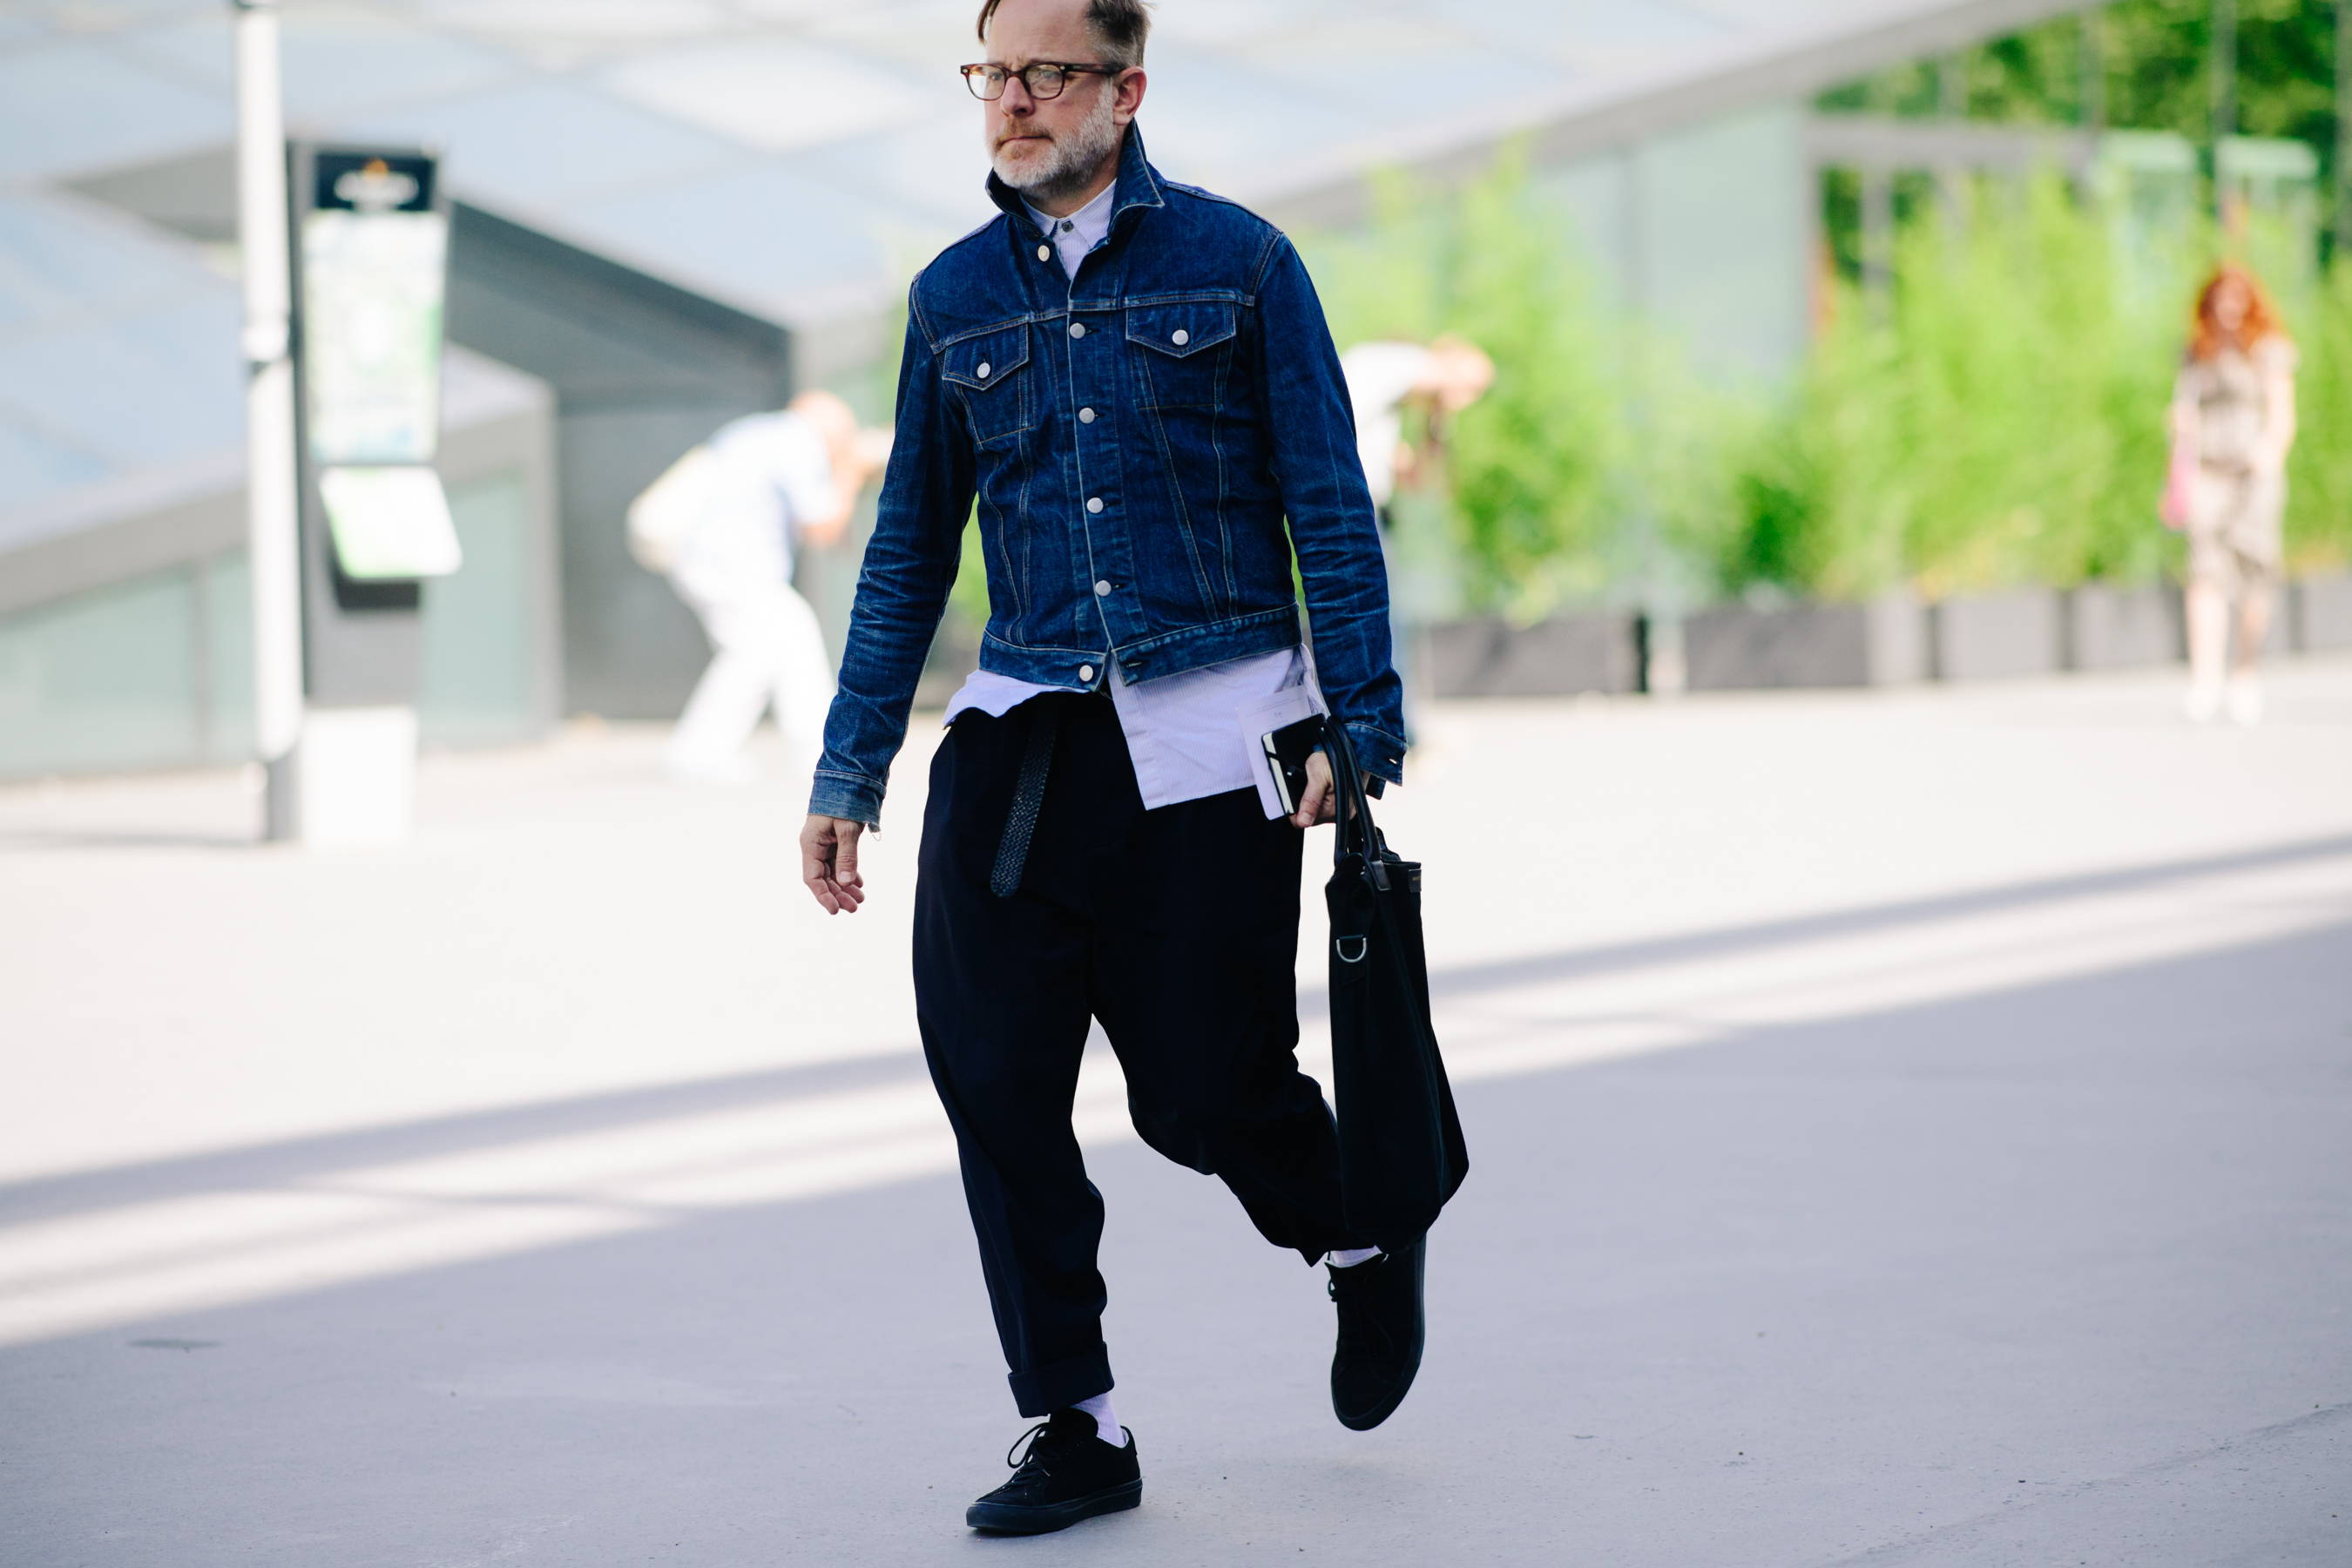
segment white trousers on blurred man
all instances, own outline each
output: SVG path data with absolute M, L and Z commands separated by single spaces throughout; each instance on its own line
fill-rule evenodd
M 762 716 L 772 706 L 783 736 L 789 776 L 806 782 L 821 754 L 824 725 L 834 690 L 830 659 L 815 613 L 805 599 L 783 580 L 751 581 L 729 574 L 702 574 L 683 570 L 673 576 L 674 585 L 704 625 L 715 654 L 677 724 L 666 759 L 668 772 L 682 779 L 725 783 L 749 782 L 754 771 L 741 752 Z

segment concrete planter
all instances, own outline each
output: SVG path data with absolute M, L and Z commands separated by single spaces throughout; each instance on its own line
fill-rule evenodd
M 1927 673 L 1927 646 L 1921 605 L 1908 595 L 1896 595 L 1861 604 L 1801 604 L 1766 609 L 1737 605 L 1717 606 L 1689 617 L 1682 626 L 1687 686 L 1693 689 L 1864 687 L 1899 684 L 1921 679 Z
M 2129 587 L 2088 583 L 2063 595 L 2063 668 L 2088 671 L 2145 668 L 2178 662 L 2185 658 L 2185 626 L 2180 591 L 2168 584 Z
M 2321 652 L 2352 648 L 2352 572 L 2302 578 L 2290 590 L 2291 646 L 2298 652 Z
M 1480 696 L 1512 697 L 1570 695 L 1586 692 L 1618 694 L 1638 689 L 1639 670 L 1633 617 L 1629 614 L 1606 613 L 1559 616 L 1520 629 L 1497 619 L 1440 623 L 1423 629 L 1417 650 L 1427 661 L 1419 681 L 1440 698 Z
M 1931 604 L 1927 612 L 1932 677 L 1938 681 L 1970 681 L 2017 678 L 2052 673 L 2063 667 L 2065 619 L 2062 595 L 2054 590 L 2034 589 L 1948 598 Z

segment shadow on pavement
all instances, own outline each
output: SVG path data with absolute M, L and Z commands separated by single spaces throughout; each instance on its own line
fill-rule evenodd
M 16 1223 L 160 1197 L 279 1184 L 352 1166 L 419 1159 L 547 1137 L 618 1128 L 660 1119 L 793 1100 L 809 1095 L 926 1081 L 912 1041 L 900 1055 L 780 1068 L 609 1092 L 0 1184 L 0 1223 Z M 2229 872 L 2256 870 L 2352 853 L 2352 836 L 2331 836 L 2252 850 L 2192 858 L 1657 939 L 1443 969 L 1432 973 L 1433 992 L 1444 998 L 1656 963 L 1702 960 L 1759 948 L 2138 889 Z M 1320 987 L 1308 987 L 1299 996 L 1303 1016 L 1319 1016 L 1326 1004 Z
M 2352 1005 L 2342 986 L 2352 924 L 2284 941 L 1870 1016 L 1753 1030 L 1723 1043 L 1467 1086 L 1461 1098 L 1478 1166 L 1433 1245 L 1431 1357 L 1413 1399 L 1376 1434 L 1340 1431 L 1322 1402 L 1329 1318 L 1316 1275 L 1259 1243 L 1220 1188 L 1127 1143 L 1091 1157 L 1109 1205 L 1110 1336 L 1148 1479 L 1143 1510 L 1035 1542 L 979 1541 L 958 1522 L 1016 1432 L 952 1176 L 712 1214 L 629 1234 L 40 1343 L 0 1353 L 12 1563 L 119 1565 L 806 1564 L 1118 1561 L 1123 1563 L 1608 1564 L 1612 1568 L 1766 1568 L 1839 1562 L 2042 1561 L 2337 1563 L 2352 1552 L 2341 1497 L 2344 1420 L 2297 1421 L 2352 1403 L 2352 1210 L 2343 1150 L 2352 1146 Z M 528 1114 L 642 1115 L 645 1097 L 609 1097 Z M 350 1160 L 351 1144 L 324 1140 L 269 1158 Z M 435 1135 L 511 1135 L 491 1119 Z M 1939 1539 L 1992 1554 L 1936 1555 Z

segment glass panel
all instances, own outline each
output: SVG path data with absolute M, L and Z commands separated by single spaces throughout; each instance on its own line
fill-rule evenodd
M 1213 190 L 1227 179 L 1262 177 L 1268 147 L 1302 153 L 1381 130 L 1381 116 L 1339 109 L 1298 90 L 1294 84 L 1236 64 L 1230 53 L 1171 47 L 1154 49 L 1154 58 L 1166 68 L 1153 81 L 1139 123 L 1144 124 L 1152 162 L 1179 180 L 1206 184 Z
M 253 677 L 250 576 L 245 553 L 241 549 L 214 558 L 202 568 L 206 721 L 205 756 L 214 763 L 235 763 L 251 759 L 255 744 L 252 707 Z
M 465 91 L 518 73 L 520 64 L 490 48 L 348 10 L 318 12 L 298 5 L 287 8 L 282 22 L 283 72 L 288 112 L 298 117 L 345 115 L 377 105 Z M 217 5 L 211 13 L 174 26 L 126 35 L 124 49 L 178 76 L 194 76 L 226 93 L 234 87 L 229 8 Z
M 226 140 L 234 133 L 229 99 L 205 94 L 133 66 L 86 42 L 27 47 L 0 56 L 0 178 L 47 178 L 196 149 Z
M 533 658 L 535 640 L 530 547 L 529 497 L 524 477 L 518 471 L 449 488 L 448 498 L 465 558 L 457 574 L 425 584 L 422 616 L 423 667 L 418 711 L 422 736 L 428 742 L 471 743 L 526 738 L 537 729 Z
M 1716 44 L 1742 30 L 1737 24 L 1703 15 L 1694 7 L 1653 0 L 1487 0 L 1475 7 L 1446 7 L 1447 20 L 1501 49 L 1543 49 L 1568 58 L 1596 63 L 1646 63 L 1646 56 L 1666 64 L 1674 51 Z
M 21 530 L 12 526 L 12 510 L 26 502 L 105 476 L 108 467 L 93 456 L 65 447 L 7 422 L 7 410 L 0 406 L 0 545 L 15 542 L 11 536 Z
M 0 290 L 32 300 L 46 297 L 75 300 L 97 300 L 152 292 L 183 280 L 193 281 L 211 276 L 163 242 L 150 240 L 121 225 L 99 222 L 85 214 L 37 195 L 0 196 Z
M 778 160 L 776 167 L 807 175 L 835 189 L 856 191 L 893 204 L 902 203 L 961 233 L 987 220 L 995 211 L 985 194 L 987 162 L 981 137 L 981 108 L 968 100 L 941 113 L 887 132 L 832 143 Z M 1160 154 L 1156 134 L 1152 145 L 1155 158 Z
M 796 177 L 777 165 L 746 156 L 725 174 L 666 185 L 614 201 L 582 206 L 567 216 L 567 231 L 582 244 L 606 244 L 659 268 L 665 276 L 756 308 L 791 298 L 795 290 L 869 280 L 881 275 L 889 260 L 884 242 L 898 237 L 905 256 L 919 262 L 952 237 L 913 214 L 899 217 L 817 181 Z
M 42 333 L 12 342 L 0 357 L 0 404 L 39 412 L 40 422 L 77 447 L 128 466 L 162 464 L 238 449 L 243 426 L 242 384 L 236 356 L 236 300 L 224 289 L 222 298 L 124 316 L 100 329 Z
M 489 201 L 522 213 L 565 214 L 573 202 L 609 189 L 634 188 L 669 180 L 734 154 L 734 145 L 572 83 L 544 81 L 362 119 L 347 129 L 353 137 L 425 142 L 444 149 L 449 178 L 471 199 Z
M 1538 57 L 1481 47 L 1454 30 L 1399 16 L 1360 14 L 1286 32 L 1237 52 L 1251 68 L 1279 81 L 1306 89 L 1326 103 L 1377 113 L 1391 123 L 1408 123 L 1442 107 L 1487 104 L 1558 89 L 1568 80 L 1567 73 Z
M 905 78 L 846 53 L 781 38 L 773 41 L 734 40 L 681 48 L 626 62 L 603 73 L 602 82 L 625 97 L 764 151 L 789 151 L 897 125 L 944 100 L 957 84 L 945 76 L 927 93 Z
M 0 620 L 0 776 L 189 763 L 197 758 L 201 739 L 195 663 L 195 594 L 193 574 L 183 570 L 142 579 Z
M 423 0 L 417 6 L 434 23 L 487 33 L 520 37 L 541 36 L 568 39 L 589 38 L 631 42 L 711 31 L 724 26 L 728 20 L 723 8 L 710 0 Z

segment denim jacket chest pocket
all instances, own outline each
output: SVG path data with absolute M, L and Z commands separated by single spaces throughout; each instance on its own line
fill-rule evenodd
M 1237 327 L 1237 307 L 1228 300 L 1130 305 L 1125 311 L 1124 330 L 1135 370 L 1142 406 L 1149 408 L 1212 406 L 1221 403 L 1224 382 L 1231 366 Z
M 1034 426 L 1040 415 L 1031 366 L 1030 326 L 1024 322 L 969 336 L 951 343 L 941 352 L 941 374 L 965 414 L 975 444 L 984 447 L 1005 443 Z

